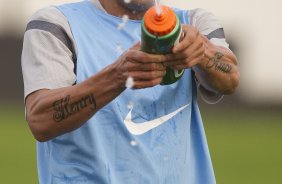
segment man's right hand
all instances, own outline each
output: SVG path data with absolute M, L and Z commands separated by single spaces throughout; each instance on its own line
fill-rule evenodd
M 75 85 L 63 88 L 53 89 L 41 89 L 30 94 L 26 99 L 26 104 L 27 120 L 35 138 L 39 141 L 47 141 L 65 133 L 75 130 L 81 126 L 98 111 L 118 96 L 124 91 L 127 78 L 132 77 L 135 82 L 133 88 L 137 89 L 151 87 L 160 84 L 165 73 L 166 69 L 163 64 L 163 63 L 167 56 L 146 54 L 140 50 L 140 44 L 136 44 L 122 55 L 116 62 L 106 67 L 101 71 L 82 82 Z M 79 104 L 84 104 L 83 106 L 76 106 Z
M 113 65 L 118 75 L 118 79 L 122 85 L 125 85 L 125 81 L 131 76 L 134 80 L 134 84 L 133 88 L 136 89 L 146 88 L 155 86 L 161 83 L 163 78 L 166 73 L 166 68 L 163 63 L 165 62 L 166 58 L 164 55 L 158 55 L 150 54 L 140 51 L 140 41 L 138 43 L 121 55 L 118 59 Z

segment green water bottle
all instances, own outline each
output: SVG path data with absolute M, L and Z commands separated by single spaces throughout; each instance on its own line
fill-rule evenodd
M 172 52 L 172 48 L 178 43 L 181 37 L 182 33 L 182 28 L 178 17 L 172 9 L 166 6 L 162 6 L 161 9 L 162 10 L 159 15 L 154 7 L 150 8 L 145 14 L 142 22 L 141 33 L 141 50 L 147 53 L 154 54 L 168 54 Z M 167 85 L 172 84 L 179 80 L 184 74 L 184 70 L 175 70 L 171 68 L 167 67 L 166 74 L 162 80 L 161 85 Z

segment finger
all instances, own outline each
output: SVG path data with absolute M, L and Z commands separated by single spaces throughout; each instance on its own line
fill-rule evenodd
M 178 53 L 182 51 L 188 47 L 189 47 L 192 42 L 191 41 L 189 37 L 189 35 L 184 33 L 184 38 L 177 44 L 173 47 L 172 52 L 174 53 Z
M 160 84 L 161 83 L 163 78 L 158 78 L 148 81 L 136 81 L 133 88 L 136 89 L 141 89 L 146 88 L 153 87 Z
M 135 80 L 133 81 L 144 80 L 152 80 L 157 78 L 161 78 L 165 76 L 166 72 L 167 71 L 132 71 L 134 72 L 129 72 L 128 75 L 132 77 Z
M 176 60 L 182 60 L 188 57 L 187 53 L 183 52 L 179 52 L 181 53 L 172 54 L 168 54 L 164 55 L 165 58 L 163 63 L 165 64 L 166 63 L 172 62 Z
M 195 28 L 191 28 L 189 29 L 188 27 L 184 26 L 183 28 L 184 36 L 183 40 L 173 48 L 173 53 L 178 53 L 182 51 L 191 45 L 198 36 L 200 34 L 198 30 Z
M 172 66 L 171 68 L 177 70 L 181 70 L 189 68 L 185 65 L 174 65 L 176 66 Z
M 130 53 L 129 57 L 134 60 L 138 62 L 145 63 L 161 63 L 165 61 L 165 56 L 163 55 L 149 54 L 141 51 L 137 51 L 135 50 L 131 52 Z
M 205 42 L 208 42 L 209 40 L 206 36 L 202 35 L 201 36 Z
M 204 57 L 205 55 L 205 49 L 204 45 L 199 45 L 199 47 L 195 49 L 196 50 L 190 52 L 192 54 L 190 55 L 189 56 L 186 60 L 187 62 L 187 60 L 190 61 L 196 58 L 200 57 Z M 186 51 L 188 52 L 190 51 Z
M 183 64 L 181 65 L 177 65 L 171 66 L 171 68 L 179 70 L 190 68 L 191 68 L 195 66 L 201 62 L 202 60 L 202 58 L 196 58 L 192 60 L 188 63 Z
M 200 45 L 199 44 L 198 48 L 193 47 L 196 49 L 194 50 L 190 49 L 190 47 L 188 48 L 184 51 L 182 53 L 176 54 L 175 55 L 173 59 L 175 59 L 176 60 L 167 61 L 169 62 L 164 62 L 165 67 L 166 66 L 170 66 L 184 64 L 195 58 L 199 57 L 203 57 L 205 52 L 205 47 Z
M 193 59 L 197 57 L 203 57 L 205 53 L 205 49 L 203 41 L 198 43 L 193 43 L 192 45 L 182 52 L 178 54 L 175 54 L 174 58 L 173 57 L 171 57 L 176 60 L 167 61 L 169 62 L 164 62 L 165 66 L 169 66 L 183 64 L 186 62 L 188 62 Z
M 168 67 L 177 65 L 181 65 L 185 64 L 186 60 L 187 59 L 179 59 L 181 60 L 176 60 L 164 63 L 164 65 Z
M 147 63 L 133 62 L 129 62 L 127 66 L 127 71 L 164 71 L 166 70 L 166 66 L 162 63 Z

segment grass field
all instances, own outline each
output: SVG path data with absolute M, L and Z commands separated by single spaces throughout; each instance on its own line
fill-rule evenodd
M 239 109 L 231 111 L 206 110 L 206 107 L 202 112 L 211 153 L 218 184 L 282 184 L 282 113 L 277 110 L 267 110 L 247 110 Z M 24 119 L 24 114 L 22 108 L 15 106 L 0 108 L 0 165 L 0 184 L 37 184 L 35 143 Z

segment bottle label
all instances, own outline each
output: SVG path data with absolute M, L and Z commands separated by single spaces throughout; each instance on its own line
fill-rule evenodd
M 180 40 L 184 35 L 182 28 L 182 26 L 180 26 L 180 33 L 177 38 L 174 44 L 174 46 L 178 44 L 179 42 L 180 44 Z
M 180 26 L 181 28 L 180 33 L 177 38 L 174 44 L 174 46 L 178 44 L 179 42 L 180 44 L 180 40 L 184 35 L 182 28 L 182 26 Z M 182 76 L 182 75 L 184 72 L 184 70 L 174 70 L 174 75 L 176 79 L 177 79 Z

